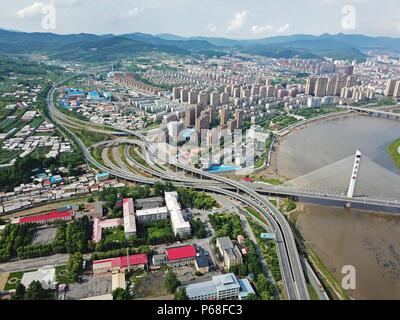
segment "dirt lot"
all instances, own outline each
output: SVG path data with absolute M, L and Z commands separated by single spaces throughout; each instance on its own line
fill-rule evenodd
M 149 273 L 144 277 L 140 278 L 135 285 L 135 294 L 134 298 L 143 300 L 155 300 L 159 299 L 172 300 L 173 296 L 168 294 L 166 290 L 164 285 L 165 277 L 165 273 L 162 271 L 156 271 Z
M 0 274 L 0 291 L 3 291 L 8 279 L 9 275 L 8 273 L 2 273 L 4 274 Z

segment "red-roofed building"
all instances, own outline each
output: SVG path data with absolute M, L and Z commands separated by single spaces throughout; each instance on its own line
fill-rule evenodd
M 168 266 L 173 267 L 181 267 L 179 266 L 189 265 L 193 264 L 195 259 L 197 255 L 197 251 L 195 247 L 191 245 L 187 245 L 189 246 L 176 247 L 172 248 L 167 248 L 165 251 L 167 259 L 167 262 Z
M 142 270 L 148 267 L 148 258 L 146 254 L 138 254 L 134 255 L 130 255 L 128 264 L 128 257 L 126 256 L 101 260 L 93 261 L 93 270 L 94 274 L 100 274 L 112 272 L 117 271 L 124 271 L 129 267 L 135 270 Z
M 25 217 L 18 218 L 13 220 L 12 223 L 15 224 L 35 223 L 42 224 L 49 223 L 58 220 L 71 220 L 73 216 L 73 211 L 71 210 L 66 210 L 68 211 L 64 211 L 58 212 L 59 211 L 54 211 L 41 215 Z

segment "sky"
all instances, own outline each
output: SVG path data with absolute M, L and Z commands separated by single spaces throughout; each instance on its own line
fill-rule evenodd
M 346 33 L 400 37 L 400 0 L 245 0 L 76 0 L 0 0 L 0 28 L 31 32 L 52 32 L 62 34 L 72 33 L 119 34 L 141 32 L 154 34 L 169 33 L 184 36 L 202 36 L 223 37 L 239 39 L 249 39 L 280 35 L 299 34 Z

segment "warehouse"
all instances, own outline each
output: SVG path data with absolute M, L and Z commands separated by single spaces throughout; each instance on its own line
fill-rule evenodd
M 137 231 L 135 213 L 134 205 L 133 200 L 132 198 L 126 198 L 128 199 L 123 199 L 123 210 L 124 228 L 125 236 L 127 239 L 131 236 L 136 235 Z
M 175 235 L 180 237 L 185 238 L 191 235 L 191 227 L 189 222 L 185 221 L 182 211 L 181 207 L 178 201 L 178 192 L 165 192 L 165 200 L 167 208 L 170 214 L 173 231 Z
M 67 210 L 65 211 L 53 211 L 46 214 L 34 216 L 24 217 L 14 219 L 11 223 L 13 224 L 17 224 L 32 223 L 44 224 L 56 221 L 57 220 L 71 220 L 73 216 L 73 211 L 71 210 Z
M 129 268 L 136 270 L 145 270 L 148 266 L 148 258 L 146 254 L 138 254 L 134 255 L 129 255 L 129 261 L 127 256 L 114 258 L 99 260 L 93 262 L 93 272 L 96 276 L 96 274 L 102 274 L 106 273 L 119 271 L 123 271 Z
M 195 259 L 197 255 L 197 251 L 195 247 L 190 245 L 187 246 L 168 248 L 165 251 L 167 259 L 167 265 L 171 267 L 179 267 L 193 264 Z

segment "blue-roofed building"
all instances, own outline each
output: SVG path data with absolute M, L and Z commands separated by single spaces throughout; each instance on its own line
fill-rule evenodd
M 240 300 L 246 300 L 249 294 L 255 294 L 255 292 L 248 279 L 238 279 L 238 280 L 240 287 L 239 296 Z
M 189 140 L 196 131 L 195 129 L 185 129 L 181 131 L 180 134 L 182 140 L 185 141 Z
M 203 255 L 200 255 L 195 258 L 195 266 L 197 271 L 203 273 L 208 273 L 209 271 L 209 262 L 207 256 Z
M 106 172 L 102 172 L 104 173 L 97 174 L 96 177 L 96 181 L 98 182 L 105 181 L 109 180 L 110 176 L 110 174 Z
M 65 89 L 66 96 L 70 99 L 83 98 L 87 95 L 85 93 L 84 91 L 79 89 L 69 88 L 70 89 Z
M 99 92 L 95 91 L 92 91 L 88 92 L 88 99 L 99 99 L 100 97 L 100 96 Z
M 57 175 L 58 176 L 51 176 L 50 179 L 51 184 L 58 184 L 62 182 L 63 182 L 63 178 L 61 176 Z
M 69 109 L 70 107 L 70 102 L 69 104 L 68 100 L 59 100 L 59 103 L 61 107 L 65 109 Z
M 189 299 L 190 300 L 218 300 L 218 294 L 217 289 L 213 281 L 205 281 L 207 282 L 203 282 L 195 284 L 191 284 L 186 286 L 186 292 Z
M 113 95 L 111 94 L 113 93 L 107 92 L 103 92 L 103 96 L 104 98 L 109 100 L 110 99 L 111 99 Z
M 261 233 L 260 237 L 262 238 L 260 239 L 267 240 L 274 240 L 276 239 L 276 235 L 272 233 Z
M 191 300 L 229 300 L 240 299 L 239 293 L 241 287 L 236 277 L 233 273 L 229 273 L 231 274 L 226 274 L 212 277 L 212 280 L 195 284 L 191 284 L 186 286 L 187 297 Z

